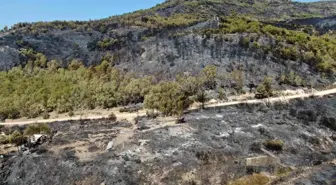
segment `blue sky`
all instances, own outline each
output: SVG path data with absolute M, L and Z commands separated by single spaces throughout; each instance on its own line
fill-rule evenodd
M 163 0 L 0 0 L 0 29 L 4 27 L 5 25 L 10 26 L 18 22 L 50 21 L 55 20 L 83 20 L 96 19 L 108 17 L 113 15 L 120 14 L 137 10 L 151 7 L 159 3 L 163 2 Z
M 139 9 L 143 9 L 151 7 L 155 5 L 164 1 L 165 0 L 0 0 L 0 29 L 4 27 L 5 25 L 10 26 L 18 22 L 52 21 L 53 20 L 81 20 L 98 19 L 107 17 L 118 14 L 134 11 Z

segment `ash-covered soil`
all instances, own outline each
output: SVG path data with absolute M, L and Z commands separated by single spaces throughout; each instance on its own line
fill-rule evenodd
M 185 117 L 186 123 L 177 124 L 170 118 L 160 118 L 153 120 L 142 117 L 136 125 L 125 122 L 113 123 L 107 120 L 93 121 L 61 122 L 49 124 L 55 133 L 51 141 L 42 145 L 35 149 L 18 155 L 6 156 L 1 160 L 0 184 L 37 184 L 41 185 L 50 184 L 83 184 L 87 185 L 96 184 L 116 184 L 120 185 L 141 184 L 224 184 L 250 174 L 264 172 L 274 184 L 311 184 L 316 185 L 336 183 L 336 96 L 331 96 L 322 98 L 312 98 L 304 100 L 294 100 L 288 104 L 258 105 L 244 105 L 205 110 L 188 113 Z M 271 140 L 284 141 L 281 149 L 267 146 L 266 142 Z M 113 147 L 109 150 L 105 150 L 109 146 Z

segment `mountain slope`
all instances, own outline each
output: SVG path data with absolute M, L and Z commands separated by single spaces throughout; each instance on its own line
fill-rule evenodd
M 318 72 L 327 72 L 332 79 L 334 76 L 336 56 L 334 34 L 322 35 L 330 30 L 334 30 L 335 26 L 336 2 L 302 3 L 295 3 L 284 0 L 242 0 L 238 1 L 228 0 L 170 0 L 149 9 L 95 21 L 69 22 L 58 21 L 47 23 L 42 22 L 29 24 L 25 23 L 19 23 L 6 33 L 0 34 L 0 70 L 9 69 L 16 65 L 25 64 L 39 60 L 42 53 L 48 61 L 57 60 L 66 66 L 74 59 L 78 59 L 88 66 L 98 64 L 105 60 L 120 68 L 140 74 L 164 74 L 162 78 L 170 78 L 174 75 L 181 72 L 196 72 L 211 63 L 219 67 L 223 71 L 229 72 L 235 69 L 243 70 L 249 76 L 255 77 L 262 76 L 268 72 L 277 77 L 284 73 L 294 71 L 305 76 L 316 77 Z M 254 28 L 244 26 L 252 21 Z M 267 27 L 268 24 L 286 28 Z M 250 38 L 250 44 L 246 40 Z

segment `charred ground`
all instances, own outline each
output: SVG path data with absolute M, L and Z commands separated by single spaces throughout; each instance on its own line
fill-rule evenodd
M 186 123 L 176 125 L 174 121 L 167 118 L 159 118 L 152 120 L 145 117 L 141 118 L 137 125 L 125 122 L 111 122 L 106 120 L 94 121 L 86 120 L 75 122 L 62 122 L 49 124 L 55 134 L 50 142 L 42 145 L 33 150 L 17 155 L 6 156 L 2 159 L 0 179 L 3 184 L 142 184 L 224 184 L 247 175 L 260 172 L 275 184 L 287 183 L 292 184 L 298 183 L 319 184 L 335 184 L 336 166 L 332 162 L 336 157 L 335 113 L 336 100 L 334 96 L 320 98 L 312 98 L 304 100 L 295 100 L 286 105 L 282 103 L 257 105 L 244 105 L 199 111 L 188 113 L 185 118 Z M 108 151 L 104 150 L 111 140 L 114 146 Z M 275 143 L 280 142 L 279 146 Z

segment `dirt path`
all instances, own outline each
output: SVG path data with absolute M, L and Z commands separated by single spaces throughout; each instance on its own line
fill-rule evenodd
M 108 117 L 111 112 L 115 113 L 119 121 L 120 120 L 125 119 L 130 121 L 134 120 L 134 118 L 138 116 L 142 116 L 146 114 L 145 110 L 141 110 L 137 112 L 139 113 L 121 113 L 115 110 L 113 111 L 108 112 L 110 113 L 105 113 L 105 112 L 100 115 L 84 115 L 69 117 L 64 117 L 52 119 L 42 119 L 22 120 L 17 121 L 15 120 L 7 121 L 3 123 L 0 123 L 0 125 L 6 125 L 4 126 L 15 125 L 24 125 L 38 123 L 48 123 L 64 121 L 80 120 L 89 119 L 99 119 L 108 118 Z
M 142 110 L 137 113 L 121 113 L 116 110 L 112 110 L 114 111 L 107 112 L 107 111 L 103 112 L 99 115 L 89 115 L 91 114 L 86 115 L 70 117 L 65 116 L 60 118 L 50 119 L 45 120 L 45 119 L 22 120 L 15 120 L 7 121 L 3 123 L 0 123 L 0 125 L 10 126 L 17 125 L 24 125 L 36 123 L 48 123 L 60 121 L 82 120 L 83 119 L 100 119 L 107 118 L 108 116 L 111 112 L 115 113 L 119 120 L 124 119 L 126 119 L 132 122 L 134 118 L 138 116 L 142 116 L 146 114 L 146 110 Z M 242 104 L 255 104 L 268 102 L 272 103 L 273 102 L 288 101 L 292 99 L 305 98 L 312 96 L 323 96 L 332 94 L 336 94 L 336 88 L 331 89 L 319 91 L 311 93 L 307 93 L 277 97 L 265 99 L 258 99 L 246 100 L 234 101 L 219 103 L 210 104 L 206 105 L 206 108 L 224 107 L 226 106 Z M 194 110 L 198 108 L 195 106 L 190 108 L 190 110 Z
M 302 98 L 306 98 L 312 96 L 323 96 L 327 95 L 334 94 L 336 93 L 336 88 L 332 89 L 326 90 L 310 93 L 306 93 L 294 95 L 283 96 L 265 99 L 261 99 L 245 100 L 228 102 L 212 104 L 213 105 L 208 105 L 205 107 L 209 108 L 227 106 L 241 104 L 255 104 L 267 102 L 271 103 L 275 102 L 288 101 L 294 99 Z

